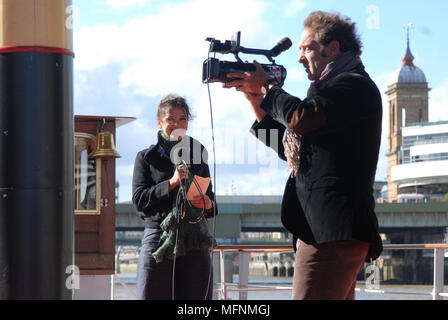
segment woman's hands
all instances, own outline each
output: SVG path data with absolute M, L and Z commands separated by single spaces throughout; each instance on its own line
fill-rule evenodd
M 169 190 L 171 191 L 180 184 L 180 181 L 184 179 L 188 178 L 188 167 L 189 169 L 191 165 L 185 166 L 185 164 L 180 164 L 176 169 L 173 175 L 169 180 Z M 202 209 L 209 210 L 213 208 L 212 202 L 208 196 L 203 194 L 203 198 L 201 195 L 197 195 L 192 199 L 190 199 L 192 206 Z M 204 209 L 204 205 L 205 203 L 205 207 Z
M 196 208 L 208 210 L 212 209 L 212 202 L 208 196 L 203 194 L 204 200 L 203 199 L 201 195 L 199 195 L 190 200 L 191 204 Z M 204 203 L 205 201 L 205 209 L 204 207 Z
M 173 175 L 169 180 L 169 191 L 171 191 L 180 184 L 180 181 L 187 178 L 190 165 L 189 164 L 186 168 L 185 164 L 182 164 L 177 167 Z

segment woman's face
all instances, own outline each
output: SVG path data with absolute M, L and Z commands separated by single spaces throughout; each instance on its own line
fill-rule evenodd
M 188 118 L 183 108 L 179 107 L 177 107 L 170 109 L 166 110 L 163 116 L 159 119 L 157 121 L 159 127 L 163 132 L 167 136 L 172 140 L 181 140 L 186 133 L 188 126 Z

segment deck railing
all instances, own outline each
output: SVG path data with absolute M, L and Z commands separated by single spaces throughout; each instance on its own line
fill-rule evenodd
M 219 253 L 220 281 L 216 283 L 215 291 L 219 294 L 221 299 L 229 299 L 229 292 L 239 292 L 239 300 L 246 300 L 248 291 L 290 291 L 292 287 L 278 286 L 248 285 L 249 273 L 250 253 L 294 252 L 291 246 L 277 245 L 221 245 L 213 249 L 214 252 Z M 356 288 L 355 292 L 363 292 L 377 294 L 398 294 L 421 295 L 432 296 L 434 300 L 443 300 L 448 294 L 444 292 L 444 251 L 448 248 L 448 244 L 384 244 L 384 250 L 412 250 L 416 249 L 423 250 L 428 250 L 432 249 L 434 252 L 434 262 L 433 289 L 431 292 L 413 291 L 387 290 L 382 290 L 378 288 Z M 239 278 L 238 283 L 226 283 L 225 280 L 226 269 L 225 264 L 225 253 L 238 253 L 239 265 Z M 215 262 L 215 271 L 217 269 Z

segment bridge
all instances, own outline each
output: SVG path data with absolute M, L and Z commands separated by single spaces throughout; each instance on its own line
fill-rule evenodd
M 422 243 L 432 241 L 442 240 L 448 232 L 448 202 L 432 202 L 428 203 L 377 203 L 375 209 L 379 222 L 380 232 L 388 235 L 389 243 Z M 280 220 L 281 196 L 217 196 L 219 214 L 216 219 L 216 238 L 226 239 L 230 242 L 234 242 L 241 237 L 241 232 L 285 232 Z M 144 229 L 143 220 L 139 217 L 135 208 L 131 203 L 116 204 L 116 231 L 139 231 Z M 208 226 L 212 228 L 211 221 Z

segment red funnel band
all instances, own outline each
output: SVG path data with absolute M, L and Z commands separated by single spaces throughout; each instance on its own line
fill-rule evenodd
M 55 53 L 69 55 L 73 57 L 75 56 L 74 52 L 70 50 L 61 48 L 54 47 L 38 46 L 2 46 L 4 47 L 0 47 L 0 53 L 22 52 L 38 52 L 51 53 Z

